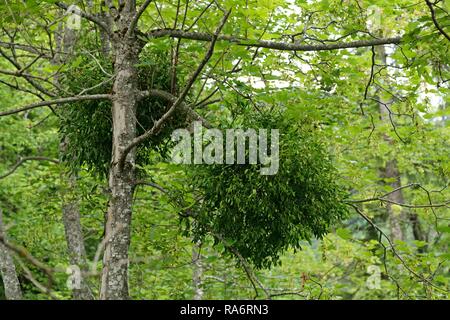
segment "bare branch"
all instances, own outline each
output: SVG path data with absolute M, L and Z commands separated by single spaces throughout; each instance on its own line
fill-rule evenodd
M 141 16 L 152 1 L 153 0 L 146 0 L 141 6 L 136 13 L 133 18 L 128 29 L 127 34 L 129 36 L 133 33 L 139 20 Z
M 409 272 L 425 284 L 427 284 L 440 291 L 447 292 L 439 287 L 423 276 L 414 271 L 405 261 L 401 255 L 396 250 L 394 245 L 391 240 L 382 229 L 375 224 L 370 218 L 355 205 L 350 203 L 346 203 L 354 208 L 357 213 L 365 220 L 379 233 L 380 237 L 384 237 L 388 242 L 391 250 L 394 255 Z M 386 251 L 387 247 L 380 241 L 379 242 Z
M 53 93 L 44 88 L 43 86 L 36 82 L 35 82 L 33 78 L 39 78 L 31 75 L 23 73 L 23 68 L 19 63 L 13 53 L 13 57 L 10 57 L 7 55 L 0 49 L 0 55 L 2 56 L 12 64 L 17 70 L 17 72 L 12 72 L 4 71 L 0 72 L 2 73 L 19 77 L 23 77 L 26 81 L 36 89 L 41 92 L 48 96 L 53 97 L 57 96 Z M 45 78 L 44 81 L 46 81 Z
M 40 50 L 44 50 L 49 52 L 50 53 L 52 51 L 46 48 L 41 48 L 39 49 L 35 47 L 29 45 L 21 44 L 10 42 L 4 42 L 0 41 L 0 47 L 8 49 L 17 49 L 30 53 L 37 55 L 43 57 L 41 58 L 51 59 L 53 58 L 51 54 L 43 54 Z
M 231 245 L 229 245 L 225 239 L 219 234 L 210 230 L 209 230 L 212 234 L 220 240 L 225 247 L 226 247 L 238 258 L 242 265 L 247 275 L 255 290 L 256 294 L 257 297 L 258 293 L 258 290 L 257 292 L 256 285 L 257 285 L 262 289 L 265 294 L 267 299 L 271 299 L 271 295 L 261 282 L 256 276 L 251 267 L 246 260 L 240 253 L 238 250 Z
M 209 8 L 214 2 L 214 0 L 212 0 L 202 11 L 201 13 L 197 15 L 196 19 L 194 21 L 188 28 L 186 31 L 190 31 L 197 23 L 206 12 Z
M 439 24 L 437 20 L 435 11 L 433 7 L 433 5 L 429 0 L 425 0 L 426 3 L 431 13 L 431 17 L 434 24 L 438 31 L 450 41 L 450 36 L 445 31 Z
M 144 185 L 152 187 L 159 190 L 160 191 L 164 193 L 169 193 L 169 191 L 163 187 L 158 184 L 157 184 L 153 182 L 141 180 L 139 180 L 134 183 L 135 186 L 140 185 Z
M 399 37 L 376 39 L 361 40 L 350 42 L 342 42 L 326 44 L 311 45 L 264 40 L 247 39 L 228 35 L 223 35 L 216 38 L 220 41 L 227 41 L 235 45 L 252 47 L 265 48 L 286 51 L 319 51 L 343 49 L 351 48 L 368 47 L 390 44 L 399 44 L 403 38 Z M 214 37 L 208 33 L 196 32 L 188 32 L 177 29 L 160 29 L 149 32 L 145 35 L 150 39 L 152 38 L 169 37 L 203 41 L 212 41 Z
M 89 100 L 111 99 L 113 97 L 109 94 L 97 94 L 93 95 L 78 96 L 63 98 L 52 100 L 33 103 L 20 108 L 6 111 L 0 113 L 0 117 L 15 114 L 40 107 L 47 106 L 56 105 L 60 104 L 80 101 Z
M 213 231 L 210 227 L 206 226 L 209 232 L 219 240 L 223 243 L 223 245 L 229 249 L 231 253 L 233 253 L 240 262 L 244 270 L 254 289 L 256 294 L 255 299 L 258 295 L 258 286 L 265 294 L 267 299 L 271 299 L 271 295 L 272 296 L 268 290 L 262 283 L 255 274 L 249 263 L 247 261 L 237 249 L 231 245 L 224 239 L 222 235 Z M 141 180 L 135 181 L 135 185 L 144 185 L 149 186 L 155 188 L 165 194 L 169 193 L 169 191 L 163 187 L 153 182 L 149 182 Z M 189 217 L 196 218 L 189 211 L 182 215 L 184 217 Z
M 163 25 L 163 28 L 166 29 L 167 27 L 167 26 L 164 19 L 160 9 L 159 8 L 156 2 L 154 2 L 154 5 L 158 13 L 158 15 Z
M 46 81 L 44 78 L 27 73 L 25 73 L 19 70 L 15 71 L 7 70 L 0 70 L 0 74 L 17 77 L 30 78 L 37 79 L 42 81 Z
M 98 18 L 85 12 L 78 9 L 73 12 L 78 15 L 94 23 L 100 27 L 108 34 L 110 34 L 111 33 L 107 25 L 102 21 Z M 65 4 L 61 2 L 56 2 L 55 5 L 65 10 L 66 10 L 70 7 Z
M 0 234 L 0 242 L 6 247 L 10 250 L 17 254 L 19 257 L 23 258 L 39 269 L 45 272 L 45 273 L 48 278 L 50 283 L 53 282 L 53 274 L 57 269 L 52 268 L 48 266 L 42 262 L 37 259 L 32 255 L 24 248 L 21 246 L 14 244 L 13 244 L 6 240 L 2 234 Z
M 449 207 L 450 200 L 444 201 L 446 202 L 436 204 L 432 202 L 428 191 L 418 183 L 413 183 L 397 188 L 389 192 L 378 197 L 374 197 L 365 199 L 355 200 L 350 200 L 344 201 L 349 204 L 372 202 L 377 201 L 389 203 L 409 208 L 418 208 L 416 209 L 427 208 Z M 425 191 L 428 196 L 429 204 L 425 205 L 419 205 L 399 203 L 385 198 L 389 195 L 405 188 L 419 188 Z
M 0 80 L 0 83 L 9 87 L 15 90 L 20 91 L 34 95 L 42 100 L 45 100 L 44 97 L 37 92 L 35 92 L 26 88 L 20 87 L 16 79 L 15 84 L 15 85 L 12 84 L 2 80 Z M 1 74 L 1 70 L 0 72 Z
M 370 76 L 368 82 L 365 87 L 364 98 L 362 102 L 360 104 L 360 108 L 362 115 L 365 115 L 363 107 L 363 101 L 367 99 L 368 92 L 369 88 L 373 81 L 374 77 L 375 58 L 375 54 L 376 55 L 374 46 L 372 46 L 371 51 L 372 52 L 371 59 L 371 69 Z
M 16 164 L 6 173 L 2 175 L 0 175 L 0 179 L 6 178 L 8 176 L 14 173 L 21 165 L 27 161 L 35 160 L 36 161 L 47 161 L 52 162 L 58 164 L 59 162 L 58 160 L 46 157 L 36 156 L 32 157 L 28 157 L 20 158 Z
M 25 273 L 24 276 L 40 291 L 45 294 L 48 294 L 52 299 L 59 300 L 54 294 L 51 289 L 52 288 L 47 287 L 38 281 L 33 275 L 29 268 L 19 259 L 17 259 L 21 268 L 22 268 Z

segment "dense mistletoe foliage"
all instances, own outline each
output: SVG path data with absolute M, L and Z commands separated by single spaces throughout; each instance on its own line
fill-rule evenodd
M 336 171 L 332 163 L 327 147 L 319 130 L 315 129 L 312 123 L 306 119 L 300 121 L 290 119 L 283 111 L 263 111 L 244 114 L 243 128 L 264 129 L 278 129 L 280 133 L 279 156 L 279 169 L 276 175 L 260 175 L 261 164 L 223 164 L 196 166 L 191 173 L 194 188 L 202 197 L 199 213 L 194 224 L 194 233 L 198 236 L 211 232 L 217 239 L 224 238 L 244 256 L 254 263 L 257 267 L 268 267 L 279 261 L 280 255 L 290 247 L 301 248 L 301 240 L 310 240 L 314 237 L 320 238 L 328 232 L 330 226 L 337 222 L 345 216 L 346 208 L 342 201 L 344 193 L 336 181 Z
M 112 118 L 110 101 L 102 101 L 88 100 L 67 104 L 61 107 L 59 111 L 61 139 L 66 146 L 62 149 L 62 157 L 73 171 L 85 166 L 97 174 L 106 175 L 109 167 L 112 149 Z M 64 72 L 62 81 L 68 92 L 79 92 L 86 88 L 93 88 L 87 93 L 91 94 L 112 92 L 112 67 L 110 58 L 105 58 L 101 51 L 96 58 L 89 55 L 77 56 L 68 66 Z M 171 72 L 170 57 L 165 50 L 152 50 L 146 47 L 141 54 L 141 62 L 137 65 L 138 75 L 138 81 L 140 90 L 156 89 L 170 91 L 170 70 Z M 163 157 L 167 155 L 171 144 L 170 135 L 175 128 L 186 126 L 186 114 L 181 110 L 174 115 L 158 133 L 139 146 L 136 163 L 141 166 L 151 162 L 149 155 L 150 151 L 155 151 Z M 170 106 L 170 101 L 155 97 L 145 97 L 139 101 L 136 112 L 137 122 L 136 132 L 138 136 L 151 128 L 155 122 L 165 113 Z M 64 141 L 71 141 L 65 144 Z

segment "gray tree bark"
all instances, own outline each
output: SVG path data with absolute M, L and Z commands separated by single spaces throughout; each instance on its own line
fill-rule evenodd
M 388 220 L 390 228 L 390 235 L 393 240 L 404 240 L 404 236 L 401 224 L 401 220 L 404 219 L 404 215 L 402 211 L 399 213 L 394 211 L 391 203 L 387 203 L 387 208 Z M 382 171 L 382 178 L 394 180 L 388 184 L 394 189 L 400 188 L 401 186 L 400 174 L 398 168 L 397 161 L 395 158 L 387 161 Z M 390 123 L 389 116 L 389 111 L 386 106 L 388 102 L 383 100 L 379 97 L 377 97 L 380 102 L 378 103 L 380 118 L 384 123 Z M 403 204 L 404 200 L 402 190 L 399 190 L 388 195 L 387 200 Z M 379 46 L 376 50 L 382 65 L 386 65 L 387 56 L 386 51 L 384 46 Z M 391 138 L 385 134 L 384 138 L 388 143 L 392 144 L 393 142 Z
M 196 300 L 202 300 L 204 292 L 202 287 L 202 283 L 203 269 L 201 258 L 201 244 L 200 242 L 193 244 L 192 253 L 192 257 L 193 273 L 192 278 L 194 291 L 194 295 L 193 299 Z
M 92 300 L 94 297 L 86 281 L 84 274 L 88 269 L 86 254 L 79 210 L 78 202 L 73 199 L 69 201 L 63 201 L 62 211 L 63 215 L 63 220 L 70 264 L 75 267 L 81 272 L 74 275 L 79 278 L 76 284 L 72 289 L 72 295 L 74 300 Z M 73 189 L 74 187 L 74 177 L 68 178 L 72 180 L 70 184 Z
M 72 289 L 72 295 L 74 300 L 93 300 L 93 295 L 86 281 L 83 271 L 87 271 L 87 264 L 83 233 L 82 232 L 81 220 L 78 201 L 67 194 L 63 194 L 62 199 L 62 216 L 70 264 L 76 267 L 81 272 L 74 275 L 78 279 Z M 55 36 L 57 52 L 64 52 L 64 58 L 73 51 L 76 40 L 76 31 L 61 25 Z M 72 174 L 62 173 L 62 181 L 66 183 L 69 192 L 76 189 L 76 175 Z M 70 142 L 66 139 L 60 146 L 60 152 L 64 150 Z M 57 64 L 64 62 L 58 53 L 55 58 Z M 58 82 L 59 80 L 56 76 L 55 81 Z M 57 33 L 63 31 L 63 35 Z
M 403 210 L 397 212 L 392 208 L 393 204 L 391 203 L 387 203 L 387 208 L 388 216 L 390 227 L 391 238 L 394 240 L 405 240 L 401 222 L 405 217 Z M 400 174 L 398 168 L 396 159 L 387 161 L 384 171 L 384 177 L 389 179 L 393 179 L 394 181 L 388 184 L 394 189 L 400 188 L 401 186 Z M 398 190 L 388 195 L 387 199 L 393 202 L 400 203 L 404 203 L 404 199 L 402 191 Z
M 388 219 L 390 227 L 390 235 L 393 240 L 405 240 L 405 236 L 401 221 L 406 221 L 406 216 L 402 209 L 399 213 L 392 209 L 393 204 L 388 202 L 387 207 Z M 401 183 L 400 172 L 398 168 L 398 164 L 397 159 L 394 158 L 387 161 L 382 173 L 383 178 L 387 178 L 393 181 L 388 184 L 395 190 L 401 188 L 402 184 Z M 419 217 L 415 214 L 410 214 L 408 218 L 411 223 L 413 236 L 417 240 L 423 240 L 425 239 L 419 219 Z M 378 97 L 379 105 L 379 111 L 381 120 L 386 123 L 390 123 L 389 115 L 389 111 L 384 104 L 388 104 Z M 402 190 L 398 190 L 388 195 L 387 199 L 391 202 L 400 203 L 400 204 L 404 203 L 404 196 Z M 381 64 L 386 65 L 387 56 L 386 51 L 384 46 L 377 47 L 377 52 L 381 61 Z M 385 139 L 388 143 L 392 143 L 392 139 L 385 135 Z
M 136 136 L 136 108 L 138 96 L 137 75 L 136 66 L 140 49 L 139 40 L 133 35 L 126 35 L 127 29 L 131 22 L 136 10 L 134 1 L 127 1 L 122 11 L 119 19 L 116 23 L 116 31 L 112 40 L 114 59 L 114 67 L 116 76 L 113 87 L 113 102 L 112 106 L 113 128 L 113 142 L 112 161 L 109 173 L 109 188 L 111 193 L 106 221 L 105 234 L 106 242 L 103 260 L 102 282 L 100 295 L 100 299 L 129 299 L 128 284 L 128 252 L 130 244 L 130 233 L 132 209 L 132 198 L 135 175 L 135 149 L 128 153 L 124 165 L 120 167 L 119 162 L 122 152 L 133 140 Z
M 0 210 L 0 269 L 4 287 L 5 295 L 7 300 L 22 300 L 22 294 L 13 259 L 7 247 L 3 243 L 3 241 L 7 241 L 6 236 L 3 225 L 3 217 L 1 207 Z

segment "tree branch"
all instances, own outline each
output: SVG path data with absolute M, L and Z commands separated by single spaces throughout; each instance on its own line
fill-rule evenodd
M 356 203 L 362 203 L 378 201 L 397 205 L 402 207 L 413 208 L 421 209 L 422 208 L 432 208 L 445 207 L 449 207 L 450 205 L 450 200 L 446 201 L 442 203 L 435 204 L 431 203 L 427 205 L 422 205 L 406 204 L 393 201 L 389 199 L 384 199 L 385 196 L 375 197 L 366 199 L 356 200 L 349 200 L 345 202 L 349 204 Z
M 129 36 L 133 33 L 139 20 L 141 16 L 152 1 L 153 0 L 146 0 L 144 4 L 143 3 L 134 16 L 130 24 L 128 29 L 127 34 Z
M 59 162 L 58 160 L 46 157 L 36 156 L 31 156 L 33 157 L 28 157 L 20 158 L 16 164 L 6 173 L 2 175 L 0 175 L 0 179 L 6 178 L 8 176 L 12 174 L 23 164 L 27 161 L 35 160 L 38 161 L 47 161 L 52 162 L 58 164 Z
M 45 101 L 38 102 L 30 104 L 20 108 L 6 111 L 0 112 L 0 117 L 14 114 L 33 109 L 40 107 L 60 104 L 80 101 L 89 100 L 111 99 L 113 97 L 109 94 L 96 94 L 94 95 L 75 96 L 73 97 L 61 98 L 53 100 Z
M 42 85 L 34 81 L 33 78 L 38 78 L 40 77 L 36 77 L 29 74 L 23 73 L 23 68 L 18 62 L 15 56 L 11 57 L 7 56 L 0 48 L 0 55 L 10 62 L 17 70 L 17 72 L 2 71 L 1 73 L 18 77 L 22 77 L 31 85 L 36 89 L 39 91 L 52 98 L 56 96 L 57 95 L 53 93 L 44 88 Z M 49 82 L 45 80 L 44 78 L 44 81 Z
M 435 26 L 442 35 L 445 36 L 450 42 L 450 36 L 445 31 L 439 24 L 436 17 L 435 11 L 433 7 L 433 5 L 429 0 L 425 0 L 426 3 L 429 8 L 431 15 L 432 20 Z
M 223 243 L 223 245 L 229 249 L 231 253 L 235 255 L 240 262 L 244 270 L 254 289 L 256 294 L 255 299 L 258 295 L 258 287 L 266 294 L 266 298 L 270 300 L 272 296 L 268 290 L 257 277 L 250 265 L 247 261 L 237 249 L 226 241 L 220 233 L 214 232 L 210 227 L 206 226 L 209 232 Z M 134 185 L 144 185 L 152 187 L 158 190 L 163 193 L 167 194 L 170 192 L 163 187 L 153 182 L 149 182 L 141 180 L 139 180 L 134 183 Z M 191 217 L 195 219 L 195 216 L 188 212 L 182 217 Z
M 240 253 L 236 248 L 231 245 L 229 245 L 225 239 L 219 234 L 210 229 L 209 230 L 213 236 L 217 237 L 222 243 L 222 244 L 230 250 L 238 259 L 241 263 L 246 273 L 248 278 L 252 284 L 254 288 L 256 295 L 255 299 L 258 295 L 258 292 L 256 286 L 256 285 L 260 287 L 263 291 L 265 294 L 267 299 L 271 300 L 271 296 L 272 296 L 268 290 L 264 286 L 260 280 L 258 279 L 253 270 L 247 261 Z
M 264 48 L 286 51 L 319 51 L 343 49 L 352 48 L 367 47 L 390 44 L 399 44 L 403 38 L 399 37 L 376 39 L 361 40 L 350 42 L 343 42 L 327 44 L 310 45 L 264 40 L 247 39 L 228 35 L 217 36 L 217 40 L 222 41 L 227 41 L 235 45 L 251 47 Z M 149 32 L 145 35 L 150 39 L 152 38 L 169 37 L 202 41 L 212 41 L 214 37 L 208 33 L 196 32 L 189 32 L 177 29 L 160 29 Z
M 53 273 L 58 269 L 50 267 L 45 264 L 37 259 L 32 255 L 24 248 L 21 246 L 13 244 L 6 240 L 4 236 L 0 234 L 0 242 L 6 247 L 10 250 L 17 254 L 19 257 L 23 258 L 39 269 L 43 271 L 46 275 L 47 276 L 50 283 L 53 283 Z
M 33 275 L 29 268 L 25 265 L 26 264 L 20 260 L 22 259 L 17 259 L 21 268 L 23 269 L 24 273 L 24 277 L 30 281 L 38 290 L 45 294 L 49 295 L 52 299 L 57 300 L 59 300 L 55 294 L 53 292 L 50 287 L 48 287 L 39 282 Z
M 46 48 L 39 48 L 42 50 L 47 51 L 50 53 L 48 54 L 44 54 L 36 48 L 30 45 L 21 44 L 12 42 L 6 42 L 0 41 L 0 47 L 8 49 L 16 49 L 20 50 L 37 55 L 41 56 L 43 58 L 50 59 L 54 58 L 50 54 L 51 52 L 52 51 Z
M 109 35 L 111 34 L 111 33 L 107 25 L 99 19 L 96 17 L 78 9 L 79 10 L 75 10 L 74 13 L 94 23 L 100 27 Z M 69 7 L 65 4 L 61 2 L 56 2 L 55 5 L 67 11 Z
M 367 98 L 368 93 L 370 85 L 372 84 L 374 77 L 375 59 L 375 55 L 376 55 L 374 46 L 372 46 L 371 49 L 372 54 L 371 57 L 371 67 L 370 76 L 368 82 L 365 87 L 364 96 L 364 98 L 362 102 L 361 100 L 360 107 L 360 109 L 363 116 L 365 115 L 364 109 L 363 107 L 363 103 Z

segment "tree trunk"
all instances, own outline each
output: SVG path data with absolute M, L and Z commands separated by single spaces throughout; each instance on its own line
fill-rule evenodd
M 87 265 L 86 254 L 80 216 L 78 201 L 65 193 L 62 196 L 62 216 L 70 264 L 78 269 L 72 270 L 78 274 L 73 275 L 78 278 L 72 289 L 72 295 L 74 300 L 92 300 L 93 296 L 91 291 L 85 280 L 83 271 L 87 271 Z M 61 23 L 55 36 L 56 48 L 56 52 L 64 51 L 64 57 L 56 53 L 54 64 L 64 63 L 64 59 L 68 59 L 68 55 L 73 52 L 76 41 L 76 31 L 69 28 L 63 27 Z M 69 192 L 76 189 L 76 175 L 63 172 L 61 176 L 63 184 L 67 184 Z M 60 146 L 60 152 L 64 152 L 70 142 L 67 138 Z M 57 75 L 54 81 L 58 84 L 59 80 Z M 58 32 L 62 32 L 64 30 L 62 37 Z
M 138 61 L 138 55 L 140 50 L 139 43 L 135 37 L 125 37 L 126 30 L 135 12 L 135 1 L 128 1 L 123 10 L 120 19 L 117 23 L 117 30 L 112 42 L 115 58 L 114 68 L 116 76 L 113 88 L 113 97 L 112 112 L 113 122 L 112 161 L 109 173 L 109 188 L 111 193 L 106 220 L 105 232 L 106 242 L 103 261 L 102 281 L 100 299 L 128 299 L 128 252 L 130 244 L 130 234 L 132 206 L 133 183 L 135 179 L 135 149 L 128 153 L 124 166 L 121 169 L 118 163 L 122 152 L 132 141 L 136 135 L 136 108 L 138 88 L 137 83 L 137 72 L 135 68 Z
M 202 300 L 203 298 L 203 294 L 204 294 L 202 286 L 202 279 L 203 269 L 201 259 L 201 242 L 197 242 L 199 243 L 194 244 L 192 250 L 192 257 L 193 273 L 192 278 L 194 290 L 194 300 Z
M 0 238 L 3 240 L 0 240 L 0 269 L 4 287 L 5 295 L 7 300 L 22 300 L 22 294 L 14 263 L 12 257 L 8 248 L 4 245 L 2 241 L 6 241 L 6 233 L 3 228 L 2 211 L 0 208 Z
M 401 224 L 401 221 L 404 216 L 402 211 L 398 212 L 394 210 L 391 203 L 387 203 L 387 210 L 390 229 L 390 235 L 393 240 L 404 240 L 404 236 Z M 400 175 L 396 159 L 392 159 L 387 161 L 382 173 L 382 177 L 393 181 L 388 183 L 394 190 L 401 187 Z M 377 97 L 377 100 L 381 102 L 378 105 L 381 120 L 386 123 L 390 123 L 389 116 L 389 111 L 384 104 L 388 102 L 383 101 L 381 97 Z M 387 200 L 403 204 L 404 200 L 402 190 L 399 190 L 388 195 Z M 387 55 L 384 46 L 380 46 L 376 49 L 382 65 L 386 65 Z M 393 143 L 392 139 L 385 134 L 384 137 L 389 144 Z
M 404 236 L 401 223 L 401 220 L 404 219 L 404 214 L 402 210 L 400 211 L 393 210 L 393 204 L 387 202 L 387 209 L 391 236 L 393 240 L 404 240 Z M 384 170 L 384 177 L 390 179 L 394 180 L 388 184 L 394 189 L 397 189 L 401 187 L 401 183 L 399 170 L 398 169 L 397 162 L 395 159 L 388 161 Z M 388 195 L 387 200 L 398 203 L 404 203 L 404 199 L 403 195 L 402 190 L 398 190 Z
M 423 241 L 427 241 L 427 237 L 425 235 L 421 225 L 419 219 L 418 215 L 416 213 L 412 213 L 409 215 L 409 219 L 412 225 L 412 229 L 413 235 L 415 240 Z
M 390 229 L 390 235 L 393 240 L 405 240 L 405 236 L 402 228 L 401 221 L 406 220 L 403 210 L 396 212 L 393 208 L 393 203 L 387 203 L 387 210 Z M 383 177 L 392 180 L 389 185 L 394 189 L 401 188 L 402 184 L 401 185 L 400 173 L 398 167 L 397 161 L 395 158 L 387 161 L 382 173 Z M 415 240 L 426 240 L 421 226 L 418 215 L 413 213 L 409 215 L 409 221 L 411 222 L 412 232 Z M 379 97 L 378 96 L 380 117 L 383 122 L 390 123 L 389 115 L 389 111 L 384 104 L 384 103 L 388 104 Z M 400 204 L 404 203 L 404 198 L 402 190 L 398 190 L 388 195 L 387 200 Z M 387 56 L 384 45 L 377 47 L 377 52 L 381 61 L 381 64 L 386 65 Z M 385 140 L 389 143 L 393 142 L 391 138 L 385 135 Z
M 86 282 L 83 272 L 88 270 L 87 265 L 86 254 L 80 218 L 80 214 L 77 201 L 73 200 L 66 202 L 63 199 L 63 206 L 62 210 L 63 214 L 63 220 L 70 264 L 76 267 L 78 272 L 75 276 L 79 277 L 79 281 L 72 289 L 73 300 L 92 300 L 93 298 L 92 292 Z M 70 184 L 72 189 L 74 185 L 73 182 Z M 68 178 L 73 181 L 74 177 Z

